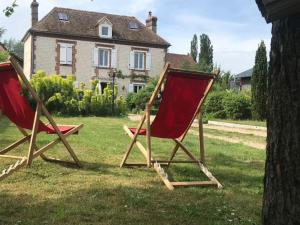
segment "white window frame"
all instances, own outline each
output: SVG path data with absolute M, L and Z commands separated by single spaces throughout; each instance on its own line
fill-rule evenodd
M 137 50 L 133 50 L 130 52 L 129 61 L 129 69 L 133 70 L 142 71 L 147 71 L 151 70 L 151 53 L 148 51 Z M 140 55 L 143 54 L 142 63 L 142 65 L 141 66 L 140 59 Z M 138 54 L 137 63 L 136 60 L 136 54 Z
M 105 48 L 100 48 L 102 47 L 98 48 L 98 67 L 103 68 L 110 68 L 111 66 L 111 49 Z M 101 61 L 100 52 L 103 51 L 104 56 L 105 54 L 106 51 L 107 53 L 107 63 L 105 66 L 105 57 L 103 57 L 102 62 Z
M 131 88 L 130 92 L 137 93 L 144 88 L 145 88 L 145 84 L 143 83 L 131 83 L 130 86 L 131 84 L 130 90 Z
M 102 38 L 112 38 L 112 26 L 110 24 L 104 23 L 105 24 L 100 24 L 99 27 L 99 36 Z M 103 26 L 104 28 L 105 26 L 108 30 L 107 34 L 103 34 L 102 31 Z
M 60 65 L 72 65 L 73 63 L 73 48 L 74 44 L 64 43 L 59 43 L 60 53 Z
M 117 52 L 118 52 L 116 48 L 113 48 L 98 46 L 93 49 L 93 64 L 95 67 L 108 69 L 109 68 L 117 68 L 118 61 L 118 57 Z M 99 61 L 101 61 L 100 52 L 101 50 L 106 51 L 108 51 L 108 55 L 107 64 L 104 63 L 105 61 L 103 57 L 102 62 Z
M 145 70 L 145 64 L 146 56 L 146 52 L 142 51 L 133 51 L 134 53 L 134 69 L 137 70 Z M 136 60 L 136 58 L 137 59 L 137 63 Z M 142 55 L 142 59 L 141 57 Z M 136 57 L 137 55 L 137 58 Z

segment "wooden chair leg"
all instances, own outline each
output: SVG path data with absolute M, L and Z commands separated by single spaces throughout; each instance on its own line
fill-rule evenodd
M 39 122 L 40 115 L 41 111 L 41 103 L 38 103 L 37 106 L 34 119 L 33 127 L 31 137 L 29 148 L 27 160 L 27 166 L 30 166 L 32 163 L 34 150 L 35 150 L 36 137 L 38 132 Z
M 171 162 L 175 156 L 179 148 L 179 146 L 177 143 L 173 150 L 170 158 L 166 166 L 167 170 L 168 169 L 171 163 Z

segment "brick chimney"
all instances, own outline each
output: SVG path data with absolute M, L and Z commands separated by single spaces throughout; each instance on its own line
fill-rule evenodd
M 146 20 L 146 27 L 153 31 L 155 33 L 157 33 L 157 17 L 153 16 L 152 17 L 152 13 L 153 12 L 149 11 L 148 18 Z
M 39 3 L 35 0 L 33 0 L 31 4 L 31 12 L 32 26 L 34 26 L 38 21 L 38 9 Z

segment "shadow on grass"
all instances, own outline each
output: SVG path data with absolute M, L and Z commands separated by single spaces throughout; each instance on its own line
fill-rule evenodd
M 95 185 L 85 189 L 80 189 L 76 191 L 63 190 L 58 197 L 53 190 L 50 194 L 56 195 L 52 198 L 35 198 L 30 194 L 15 195 L 1 192 L 0 195 L 1 202 L 0 215 L 0 225 L 21 224 L 31 225 L 40 224 L 90 224 L 123 224 L 121 225 L 133 224 L 212 224 L 216 225 L 227 224 L 229 217 L 235 222 L 229 224 L 247 224 L 250 217 L 253 221 L 257 220 L 256 215 L 250 215 L 246 218 L 238 212 L 233 216 L 230 211 L 236 206 L 228 204 L 227 200 L 223 192 L 215 190 L 211 191 L 202 190 L 186 189 L 183 191 L 168 192 L 163 188 L 134 188 L 126 186 L 120 187 L 110 187 L 102 185 Z

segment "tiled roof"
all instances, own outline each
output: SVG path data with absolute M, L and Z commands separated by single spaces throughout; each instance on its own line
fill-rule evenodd
M 237 78 L 240 78 L 251 77 L 253 72 L 253 68 L 249 69 L 240 73 L 234 76 Z
M 191 65 L 195 65 L 196 63 L 190 55 L 177 54 L 171 53 L 167 53 L 166 56 L 166 62 L 168 62 L 170 63 L 172 68 L 182 68 L 182 67 L 186 61 L 188 63 Z
M 55 7 L 42 19 L 28 31 L 32 33 L 47 34 L 67 36 L 99 40 L 97 41 L 116 42 L 130 42 L 132 43 L 154 45 L 166 48 L 170 46 L 170 44 L 158 35 L 148 28 L 142 23 L 134 17 L 125 16 L 102 13 L 77 10 L 66 8 L 59 8 Z M 97 22 L 105 17 L 113 24 L 112 31 L 112 39 L 100 38 L 98 32 L 98 27 Z M 57 13 L 64 13 L 68 16 L 68 21 L 60 21 Z M 138 25 L 139 29 L 129 29 L 129 22 L 134 22 Z

